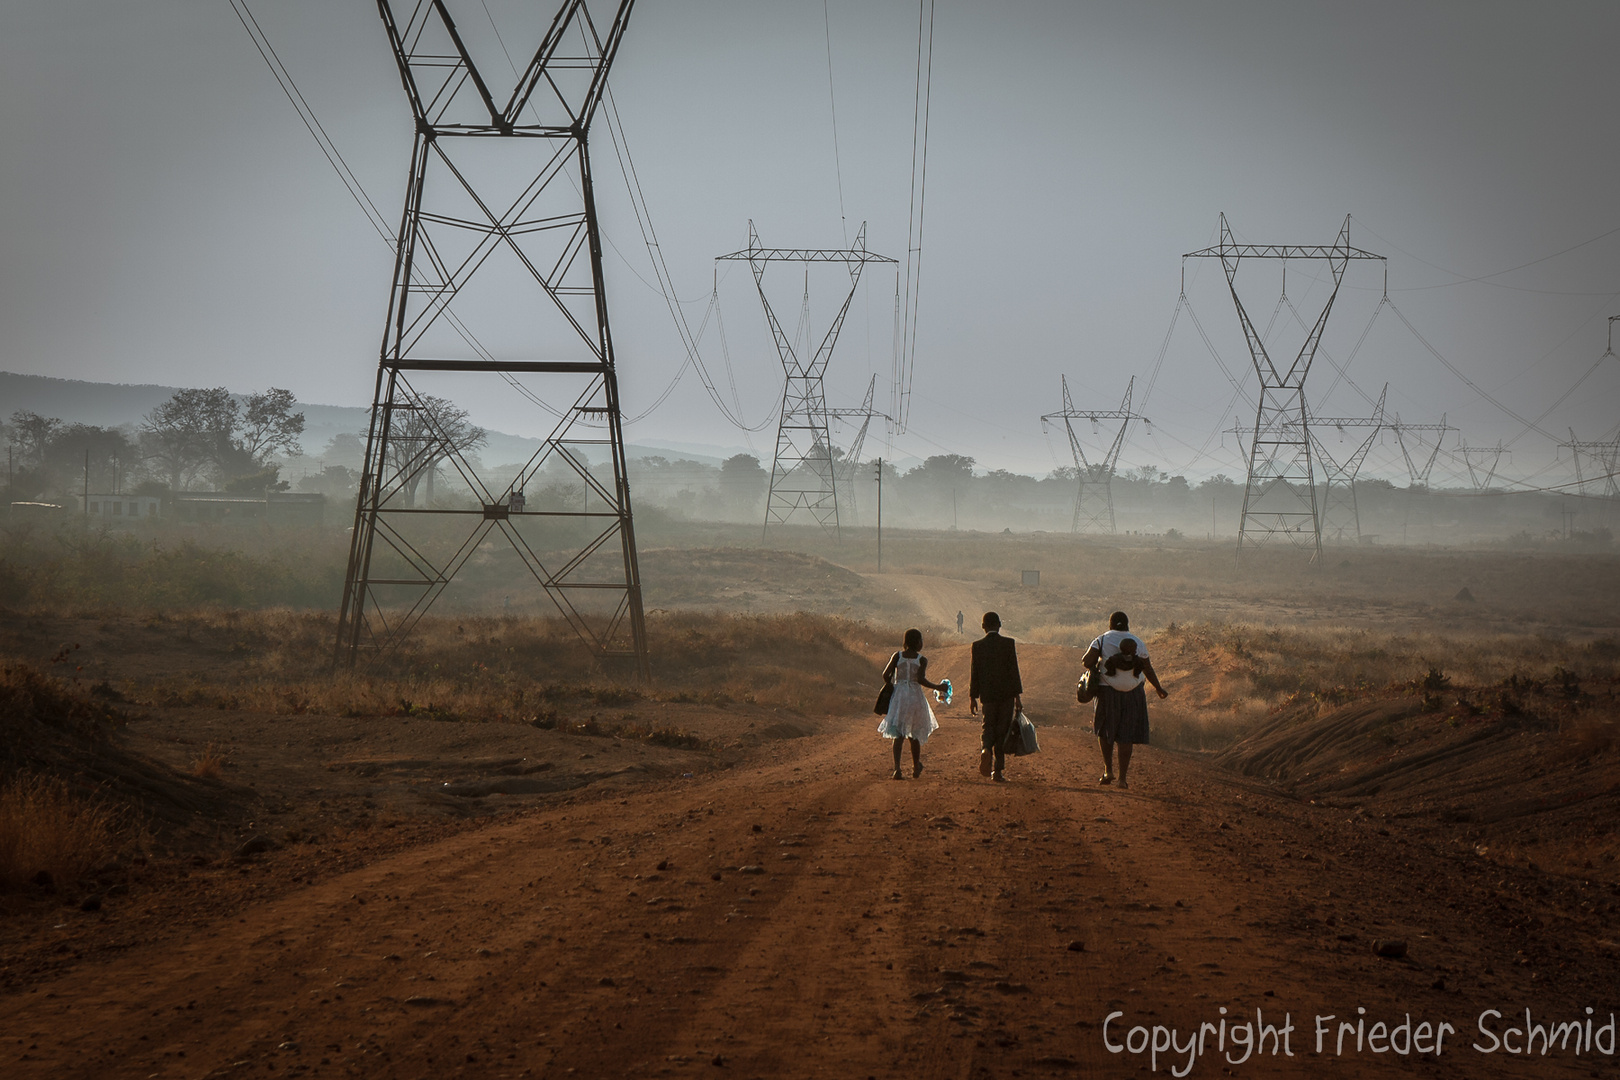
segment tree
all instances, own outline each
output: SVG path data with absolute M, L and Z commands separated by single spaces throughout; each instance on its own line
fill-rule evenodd
M 342 432 L 331 437 L 320 456 L 324 466 L 343 465 L 356 469 L 362 466 L 365 453 L 366 435 Z
M 12 414 L 10 421 L 13 442 L 17 449 L 17 463 L 24 466 L 38 466 L 43 464 L 45 451 L 52 437 L 63 424 L 59 418 L 47 418 L 28 410 L 18 410 Z
M 226 388 L 182 389 L 147 415 L 142 424 L 142 448 L 148 460 L 168 480 L 171 490 L 185 490 L 203 469 L 210 465 L 221 466 L 232 447 L 232 438 L 239 419 L 239 404 Z
M 973 480 L 973 469 L 976 463 L 975 458 L 954 454 L 929 456 L 923 464 L 908 471 L 905 478 L 909 481 L 917 480 L 927 484 L 943 485 L 963 485 Z
M 303 477 L 298 484 L 298 490 L 322 494 L 330 500 L 338 503 L 347 502 L 352 504 L 356 496 L 360 475 L 357 471 L 342 465 L 326 465 L 319 474 Z
M 289 391 L 276 388 L 247 395 L 244 405 L 224 387 L 209 389 L 182 389 L 150 413 L 143 422 L 141 446 L 149 465 L 167 480 L 172 490 L 183 490 L 206 470 L 212 472 L 215 481 L 231 490 L 285 489 L 273 459 L 277 453 L 299 453 L 298 439 L 305 427 L 304 414 L 292 410 L 297 401 Z
M 44 452 L 45 465 L 58 489 L 78 490 L 84 480 L 84 471 L 88 462 L 90 489 L 97 492 L 113 492 L 119 490 L 130 465 L 138 456 L 135 448 L 125 434 L 117 429 L 81 424 L 75 424 L 58 429 L 51 437 Z
M 242 417 L 242 433 L 236 440 L 237 445 L 261 470 L 267 466 L 271 457 L 276 453 L 297 454 L 301 452 L 298 439 L 305 427 L 304 413 L 292 411 L 297 401 L 289 391 L 272 387 L 265 392 L 248 395 Z
M 770 478 L 756 456 L 749 454 L 737 454 L 725 460 L 721 466 L 719 484 L 724 500 L 736 513 L 747 515 L 755 512 L 768 491 Z
M 424 476 L 427 480 L 426 499 L 431 502 L 433 495 L 433 475 L 441 462 L 482 445 L 487 440 L 487 431 L 469 422 L 469 413 L 445 399 L 424 394 L 413 409 L 396 408 L 392 414 L 388 444 L 388 466 L 401 487 L 406 506 L 414 508 L 417 488 Z

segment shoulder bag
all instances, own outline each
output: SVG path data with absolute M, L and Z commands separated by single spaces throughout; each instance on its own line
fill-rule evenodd
M 887 715 L 894 690 L 894 684 L 886 680 L 884 686 L 877 697 L 873 712 L 878 715 Z M 895 653 L 895 663 L 899 654 Z

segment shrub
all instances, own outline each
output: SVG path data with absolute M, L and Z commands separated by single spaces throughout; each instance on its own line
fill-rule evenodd
M 191 764 L 190 771 L 191 775 L 201 778 L 217 779 L 221 775 L 224 763 L 224 756 L 216 742 L 210 742 Z
M 110 858 L 118 845 L 119 814 L 102 799 L 77 792 L 62 781 L 47 777 L 23 776 L 0 788 L 0 888 L 14 888 L 37 878 L 43 871 L 53 883 L 70 884 Z

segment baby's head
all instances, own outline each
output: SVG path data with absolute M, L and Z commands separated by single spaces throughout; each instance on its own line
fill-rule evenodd
M 1120 654 L 1127 657 L 1134 657 L 1137 652 L 1137 644 L 1134 638 L 1127 637 L 1121 640 L 1119 647 Z
M 919 629 L 912 628 L 905 631 L 903 638 L 903 644 L 905 649 L 909 651 L 914 651 L 919 650 L 922 644 L 922 635 Z

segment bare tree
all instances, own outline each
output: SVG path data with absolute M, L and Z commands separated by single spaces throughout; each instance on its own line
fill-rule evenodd
M 487 431 L 469 422 L 467 411 L 442 398 L 425 395 L 417 399 L 417 407 L 413 409 L 397 409 L 392 413 L 388 450 L 388 467 L 397 476 L 407 506 L 415 506 L 417 486 L 426 477 L 426 499 L 431 502 L 433 494 L 433 475 L 441 463 L 453 455 L 462 454 L 483 444 L 487 438 Z

